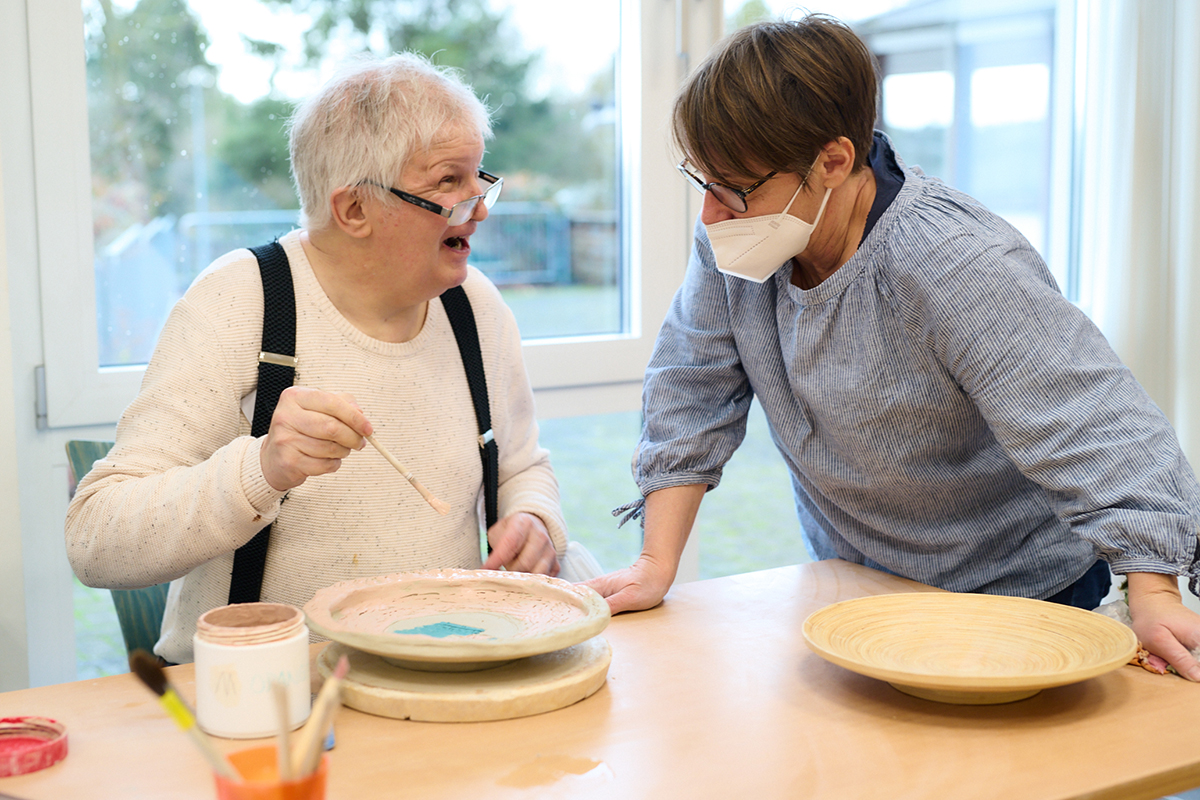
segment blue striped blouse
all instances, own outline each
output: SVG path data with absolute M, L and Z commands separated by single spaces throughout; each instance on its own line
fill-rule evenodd
M 752 397 L 760 398 L 775 443 L 791 471 L 798 515 L 813 556 L 844 558 L 947 589 L 1044 598 L 1072 584 L 1100 556 L 1118 573 L 1137 571 L 1182 574 L 1193 569 L 1200 518 L 1200 488 L 1168 421 L 1084 314 L 1062 296 L 1042 258 L 1012 226 L 967 196 L 897 161 L 905 174 L 904 185 L 850 260 L 820 285 L 807 292 L 790 284 L 790 265 L 762 285 L 718 274 L 704 229 L 698 220 L 687 274 L 659 334 L 644 388 L 645 423 L 633 470 L 642 494 L 679 484 L 719 484 L 723 466 L 741 442 Z M 770 531 L 745 530 L 745 536 L 770 536 Z

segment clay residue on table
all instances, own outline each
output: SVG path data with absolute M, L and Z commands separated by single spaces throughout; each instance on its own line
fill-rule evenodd
M 498 781 L 500 785 L 519 788 L 526 788 L 554 783 L 568 775 L 582 776 L 603 767 L 610 777 L 611 773 L 603 762 L 585 758 L 556 755 L 545 755 L 521 766 Z

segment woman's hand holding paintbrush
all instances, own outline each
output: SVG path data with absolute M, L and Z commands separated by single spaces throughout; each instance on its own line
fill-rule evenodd
M 260 449 L 260 464 L 267 482 L 278 491 L 286 491 L 303 483 L 308 477 L 334 472 L 352 451 L 361 449 L 365 438 L 403 476 L 438 514 L 448 514 L 449 506 L 437 498 L 414 476 L 412 472 L 375 439 L 373 427 L 351 395 L 330 393 L 316 389 L 292 386 L 284 390 L 272 418 L 270 429 Z
M 145 685 L 157 695 L 162 706 L 182 730 L 189 734 L 214 771 L 232 781 L 240 781 L 241 777 L 228 760 L 215 746 L 212 741 L 196 724 L 195 716 L 175 690 L 169 684 L 162 666 L 155 657 L 142 650 L 135 650 L 130 657 L 131 669 Z
M 302 484 L 308 477 L 332 473 L 340 467 L 342 458 L 364 447 L 364 438 L 373 433 L 373 427 L 350 394 L 336 394 L 312 388 L 292 386 L 282 392 L 260 450 L 260 462 L 266 481 L 278 491 L 286 491 Z

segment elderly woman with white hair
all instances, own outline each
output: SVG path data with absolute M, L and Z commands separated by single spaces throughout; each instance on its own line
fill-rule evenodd
M 491 282 L 467 264 L 472 236 L 500 192 L 501 180 L 481 169 L 490 123 L 485 107 L 454 73 L 409 54 L 352 64 L 296 109 L 290 132 L 292 170 L 302 204 L 301 227 L 279 240 L 294 295 L 294 375 L 278 398 L 265 435 L 252 435 L 264 334 L 292 305 L 273 297 L 254 253 L 239 249 L 220 258 L 195 280 L 165 325 L 139 394 L 119 421 L 115 446 L 81 482 L 66 519 L 67 554 L 76 573 L 88 586 L 132 588 L 173 581 L 156 653 L 171 662 L 189 661 L 196 622 L 201 613 L 235 599 L 237 560 L 268 524 L 271 531 L 258 570 L 258 599 L 301 606 L 321 587 L 343 580 L 425 568 L 500 568 L 555 575 L 568 542 L 548 452 L 541 448 L 516 323 Z M 484 562 L 480 537 L 484 472 L 479 419 L 443 293 L 461 285 L 474 319 L 498 458 L 495 523 L 487 532 L 490 554 Z M 372 447 L 362 453 L 368 434 L 392 452 L 450 511 L 441 515 Z

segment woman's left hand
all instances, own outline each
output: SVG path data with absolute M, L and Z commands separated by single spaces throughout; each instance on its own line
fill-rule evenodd
M 488 540 L 493 550 L 484 564 L 483 569 L 498 569 L 502 566 L 511 571 L 547 574 L 553 577 L 560 571 L 555 548 L 546 527 L 540 518 L 530 513 L 518 512 L 500 520 L 488 530 Z
M 1151 573 L 1130 573 L 1128 577 L 1129 595 L 1128 602 L 1134 630 L 1142 644 L 1148 651 L 1166 660 L 1182 675 L 1193 681 L 1200 682 L 1200 666 L 1189 651 L 1200 645 L 1200 616 L 1183 605 L 1175 576 Z

